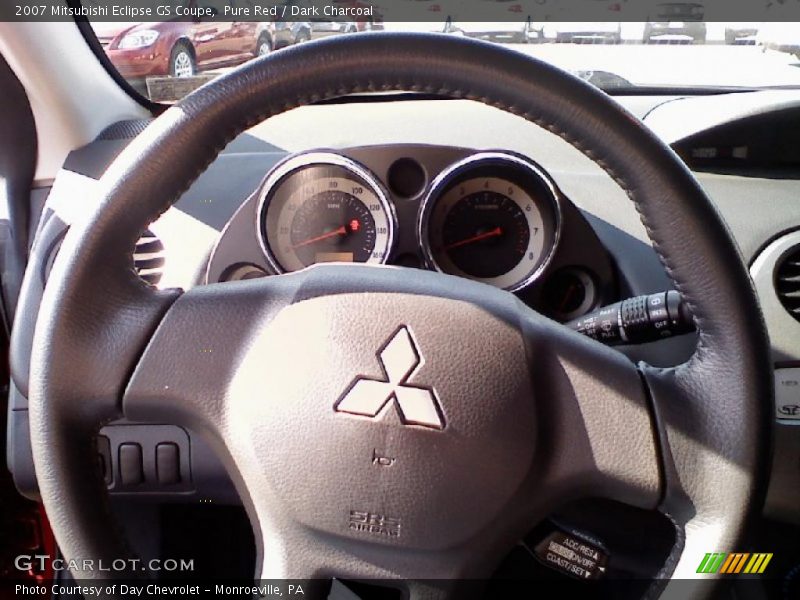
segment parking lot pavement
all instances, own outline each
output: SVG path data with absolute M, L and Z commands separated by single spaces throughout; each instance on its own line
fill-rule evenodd
M 800 86 L 800 59 L 792 55 L 750 46 L 659 44 L 597 44 L 547 43 L 543 44 L 506 44 L 509 48 L 544 60 L 571 72 L 603 71 L 636 85 L 645 86 L 734 86 L 739 87 Z M 212 71 L 221 74 L 230 69 Z
M 773 51 L 764 51 L 758 46 L 693 45 L 654 44 L 650 45 L 566 44 L 518 44 L 509 46 L 521 52 L 537 57 L 569 71 L 605 71 L 616 75 L 636 85 L 727 86 L 763 87 L 768 86 L 800 86 L 800 59 L 792 55 Z

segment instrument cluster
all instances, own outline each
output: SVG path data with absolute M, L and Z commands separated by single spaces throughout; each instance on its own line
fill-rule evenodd
M 574 318 L 599 305 L 605 286 L 599 279 L 608 279 L 611 266 L 595 264 L 589 269 L 576 260 L 583 253 L 562 249 L 566 213 L 570 216 L 575 239 L 576 221 L 583 220 L 546 172 L 529 158 L 507 151 L 470 151 L 443 147 L 386 147 L 355 149 L 350 151 L 313 151 L 291 155 L 272 167 L 254 196 L 245 204 L 254 204 L 255 224 L 249 220 L 260 258 L 236 260 L 231 228 L 244 235 L 241 209 L 226 229 L 211 260 L 208 282 L 248 279 L 300 270 L 321 262 L 388 264 L 424 268 L 479 281 L 519 294 L 531 304 L 546 302 L 551 307 L 545 311 L 562 319 Z M 578 223 L 586 256 L 600 248 L 590 226 Z M 563 264 L 552 266 L 559 254 Z
M 498 152 L 481 152 L 456 162 L 437 176 L 422 199 L 415 228 L 418 233 L 420 250 L 428 267 L 446 273 L 481 281 L 512 291 L 519 290 L 534 281 L 546 266 L 558 243 L 560 220 L 559 199 L 551 180 L 533 163 L 515 155 Z M 390 261 L 398 225 L 393 203 L 380 179 L 357 161 L 333 153 L 314 152 L 294 156 L 277 166 L 267 178 L 260 193 L 258 234 L 265 256 L 274 270 L 280 273 L 295 271 L 319 262 L 355 262 L 384 264 Z

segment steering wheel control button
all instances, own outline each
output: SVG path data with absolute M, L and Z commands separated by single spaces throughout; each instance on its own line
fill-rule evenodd
M 155 452 L 157 476 L 159 483 L 166 485 L 173 485 L 181 482 L 179 449 L 176 443 L 161 443 L 156 446 Z
M 581 537 L 558 530 L 550 534 L 536 546 L 534 554 L 543 564 L 557 571 L 582 580 L 597 579 L 602 578 L 606 572 L 608 557 L 607 553 L 598 545 L 587 541 Z
M 106 425 L 102 428 L 97 443 L 97 451 L 102 454 L 103 438 L 107 439 L 108 451 L 108 462 L 112 478 L 106 480 L 110 494 L 161 494 L 168 495 L 188 492 L 192 490 L 190 439 L 186 430 L 181 427 L 169 425 L 119 423 Z M 203 452 L 202 447 L 198 446 L 196 456 Z
M 402 326 L 390 338 L 377 355 L 386 377 L 381 381 L 358 376 L 334 407 L 335 411 L 374 418 L 390 402 L 396 403 L 399 416 L 403 424 L 416 425 L 438 429 L 444 429 L 445 423 L 440 402 L 432 388 L 408 385 L 407 381 L 414 373 L 421 362 L 421 357 L 417 346 L 411 334 L 406 326 Z
M 123 486 L 134 486 L 143 483 L 144 479 L 142 448 L 138 443 L 124 443 L 119 445 L 119 470 L 121 482 Z
M 677 291 L 671 290 L 666 292 L 634 297 L 606 306 L 567 323 L 569 327 L 582 334 L 609 345 L 647 343 L 675 335 L 680 335 L 694 331 L 694 322 L 687 306 Z
M 800 368 L 784 368 L 775 370 L 776 418 L 780 420 L 793 420 L 800 421 Z

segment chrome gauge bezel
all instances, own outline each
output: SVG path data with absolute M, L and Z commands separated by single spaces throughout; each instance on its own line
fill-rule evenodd
M 511 292 L 516 292 L 524 289 L 540 278 L 552 261 L 560 241 L 562 226 L 562 212 L 560 195 L 550 177 L 533 162 L 517 155 L 498 151 L 486 151 L 473 154 L 451 165 L 441 172 L 433 181 L 421 204 L 418 215 L 417 231 L 426 264 L 430 268 L 443 273 L 449 273 L 436 262 L 430 241 L 430 221 L 437 203 L 460 181 L 470 179 L 470 173 L 476 173 L 489 167 L 496 167 L 515 170 L 525 177 L 532 178 L 547 192 L 547 198 L 542 201 L 549 202 L 553 223 L 552 240 L 549 247 L 543 250 L 543 256 L 534 270 L 526 276 L 513 284 L 499 287 Z M 466 273 L 450 273 L 455 275 L 494 285 L 489 279 L 471 277 Z M 502 173 L 491 176 L 497 179 L 505 179 Z M 533 200 L 540 201 L 538 197 Z M 526 190 L 527 195 L 532 195 Z
M 357 180 L 363 182 L 377 199 L 386 216 L 387 226 L 387 235 L 386 250 L 381 260 L 368 260 L 365 264 L 386 264 L 394 248 L 397 225 L 397 219 L 394 206 L 390 201 L 388 193 L 377 177 L 367 168 L 356 161 L 338 153 L 323 151 L 312 151 L 294 155 L 277 164 L 269 173 L 262 184 L 258 193 L 257 218 L 256 226 L 259 245 L 271 269 L 277 274 L 282 274 L 287 272 L 272 250 L 268 239 L 267 222 L 267 213 L 271 202 L 281 184 L 297 171 L 308 168 L 332 166 L 341 168 Z

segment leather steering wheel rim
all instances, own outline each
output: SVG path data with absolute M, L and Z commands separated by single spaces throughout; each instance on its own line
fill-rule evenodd
M 42 497 L 58 544 L 67 558 L 112 559 L 131 555 L 111 516 L 103 483 L 89 467 L 93 459 L 92 436 L 101 425 L 130 412 L 122 401 L 144 349 L 182 294 L 178 290 L 156 291 L 139 280 L 132 268 L 132 250 L 141 232 L 183 193 L 234 137 L 260 121 L 302 105 L 351 93 L 410 90 L 478 101 L 525 118 L 560 136 L 600 165 L 622 187 L 634 203 L 663 265 L 693 312 L 698 330 L 698 348 L 688 363 L 667 370 L 638 365 L 648 390 L 659 444 L 661 489 L 657 505 L 686 534 L 661 574 L 665 577 L 690 577 L 704 552 L 736 550 L 749 516 L 760 507 L 770 443 L 771 370 L 766 332 L 750 279 L 732 236 L 696 180 L 677 156 L 637 120 L 601 91 L 546 63 L 488 43 L 437 35 L 368 33 L 293 47 L 247 64 L 197 90 L 161 115 L 115 160 L 99 183 L 97 210 L 69 230 L 50 275 L 37 322 L 31 366 L 30 417 L 34 461 Z M 691 593 L 704 595 L 710 576 Z M 103 577 L 109 574 L 86 571 L 81 577 Z M 131 570 L 113 576 L 140 576 Z

